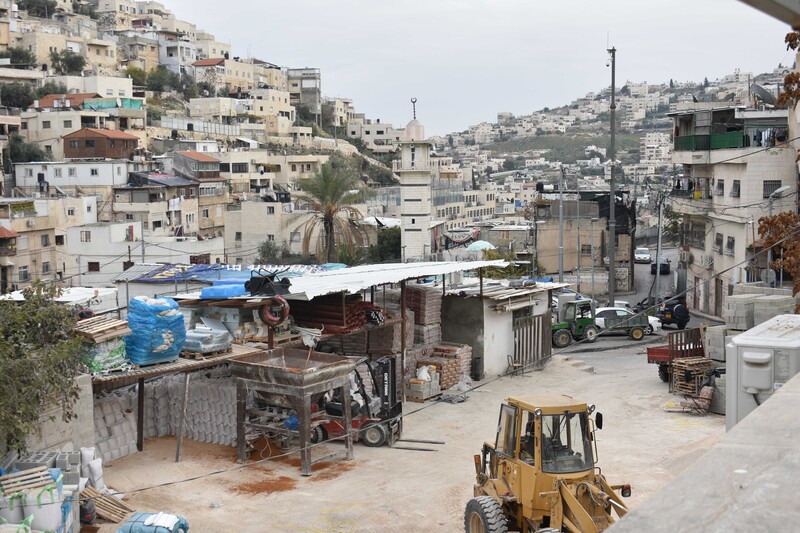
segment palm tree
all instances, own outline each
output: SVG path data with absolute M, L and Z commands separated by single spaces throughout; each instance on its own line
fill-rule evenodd
M 313 177 L 299 180 L 301 192 L 296 198 L 310 203 L 312 212 L 301 216 L 309 217 L 301 226 L 303 230 L 303 254 L 308 255 L 313 235 L 318 231 L 319 236 L 316 243 L 316 257 L 326 257 L 327 262 L 335 262 L 337 258 L 337 243 L 352 246 L 363 246 L 367 240 L 366 232 L 359 224 L 363 217 L 359 210 L 350 205 L 364 200 L 366 191 L 360 189 L 360 180 L 356 174 L 349 171 L 347 165 L 337 165 L 330 161 L 323 165 L 320 172 Z

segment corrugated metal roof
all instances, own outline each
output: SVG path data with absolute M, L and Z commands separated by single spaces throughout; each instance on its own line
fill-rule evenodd
M 391 284 L 410 279 L 451 274 L 457 272 L 475 270 L 485 267 L 503 267 L 508 265 L 507 261 L 499 260 L 486 261 L 438 262 L 380 264 L 366 265 L 302 276 L 291 280 L 290 294 L 303 294 L 309 300 L 317 296 L 339 292 L 356 293 L 376 285 Z
M 132 266 L 116 276 L 112 278 L 111 282 L 117 282 L 132 281 L 148 274 L 157 269 L 163 268 L 164 265 L 152 264 L 144 264 L 140 263 Z
M 150 182 L 168 187 L 176 187 L 197 185 L 199 183 L 194 180 L 177 176 L 162 174 L 148 174 L 147 178 Z

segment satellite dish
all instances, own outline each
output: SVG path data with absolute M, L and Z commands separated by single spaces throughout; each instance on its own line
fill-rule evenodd
M 774 283 L 776 279 L 776 275 L 774 270 L 770 269 L 762 269 L 761 272 L 761 280 L 766 283 L 770 285 Z
M 772 92 L 765 88 L 757 84 L 751 84 L 751 90 L 755 95 L 758 98 L 765 104 L 773 106 L 776 106 L 776 100 L 775 96 Z

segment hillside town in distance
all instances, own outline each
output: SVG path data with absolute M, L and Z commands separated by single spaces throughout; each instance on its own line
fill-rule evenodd
M 691 507 L 718 497 L 728 510 L 792 493 L 786 457 L 796 457 L 797 434 L 788 418 L 800 381 L 800 259 L 798 202 L 800 158 L 800 8 L 743 0 L 734 6 L 788 24 L 785 34 L 752 37 L 777 42 L 783 54 L 766 72 L 724 67 L 698 80 L 677 79 L 664 59 L 664 79 L 628 79 L 616 68 L 630 42 L 605 46 L 596 88 L 536 110 L 492 110 L 489 120 L 444 133 L 426 127 L 437 103 L 411 91 L 400 104 L 406 116 L 363 111 L 375 104 L 332 94 L 333 78 L 319 57 L 292 66 L 203 29 L 164 0 L 0 0 L 0 376 L 0 531 L 98 532 L 201 531 L 406 531 L 527 532 L 663 531 L 676 500 L 691 530 L 733 531 L 722 512 Z M 776 532 L 791 513 L 774 512 L 763 527 Z

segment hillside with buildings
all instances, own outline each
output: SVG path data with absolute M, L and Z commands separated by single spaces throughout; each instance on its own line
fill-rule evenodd
M 359 112 L 353 99 L 324 96 L 321 69 L 273 64 L 268 58 L 248 57 L 172 11 L 166 3 L 127 0 L 48 3 L 48 9 L 0 0 L 0 81 L 5 107 L 0 111 L 4 172 L 0 205 L 2 290 L 22 288 L 36 279 L 60 279 L 83 285 L 108 285 L 134 262 L 253 264 L 263 244 L 271 243 L 296 258 L 317 234 L 305 235 L 303 224 L 316 208 L 300 196 L 302 180 L 316 175 L 335 153 L 351 158 L 350 171 L 360 174 L 362 187 L 374 189 L 357 206 L 374 246 L 385 227 L 400 226 L 402 238 L 397 255 L 408 261 L 457 257 L 473 240 L 487 240 L 545 272 L 554 272 L 553 251 L 537 251 L 530 220 L 552 219 L 550 191 L 563 179 L 572 206 L 566 211 L 604 217 L 609 209 L 608 183 L 613 166 L 608 164 L 610 86 L 556 107 L 518 116 L 500 111 L 494 123 L 480 123 L 446 135 L 427 137 L 417 117 L 403 127 Z M 714 81 L 649 83 L 628 81 L 617 88 L 617 179 L 624 192 L 619 207 L 628 238 L 643 234 L 656 222 L 647 200 L 652 189 L 678 178 L 684 140 L 672 137 L 683 128 L 677 118 L 688 109 L 764 107 L 752 92 L 752 82 L 775 88 L 789 69 L 781 67 L 758 76 L 738 71 Z M 601 264 L 607 238 L 597 235 L 597 253 L 583 262 Z M 582 261 L 577 253 L 567 261 L 572 269 Z M 547 236 L 556 226 L 542 224 L 539 231 Z

